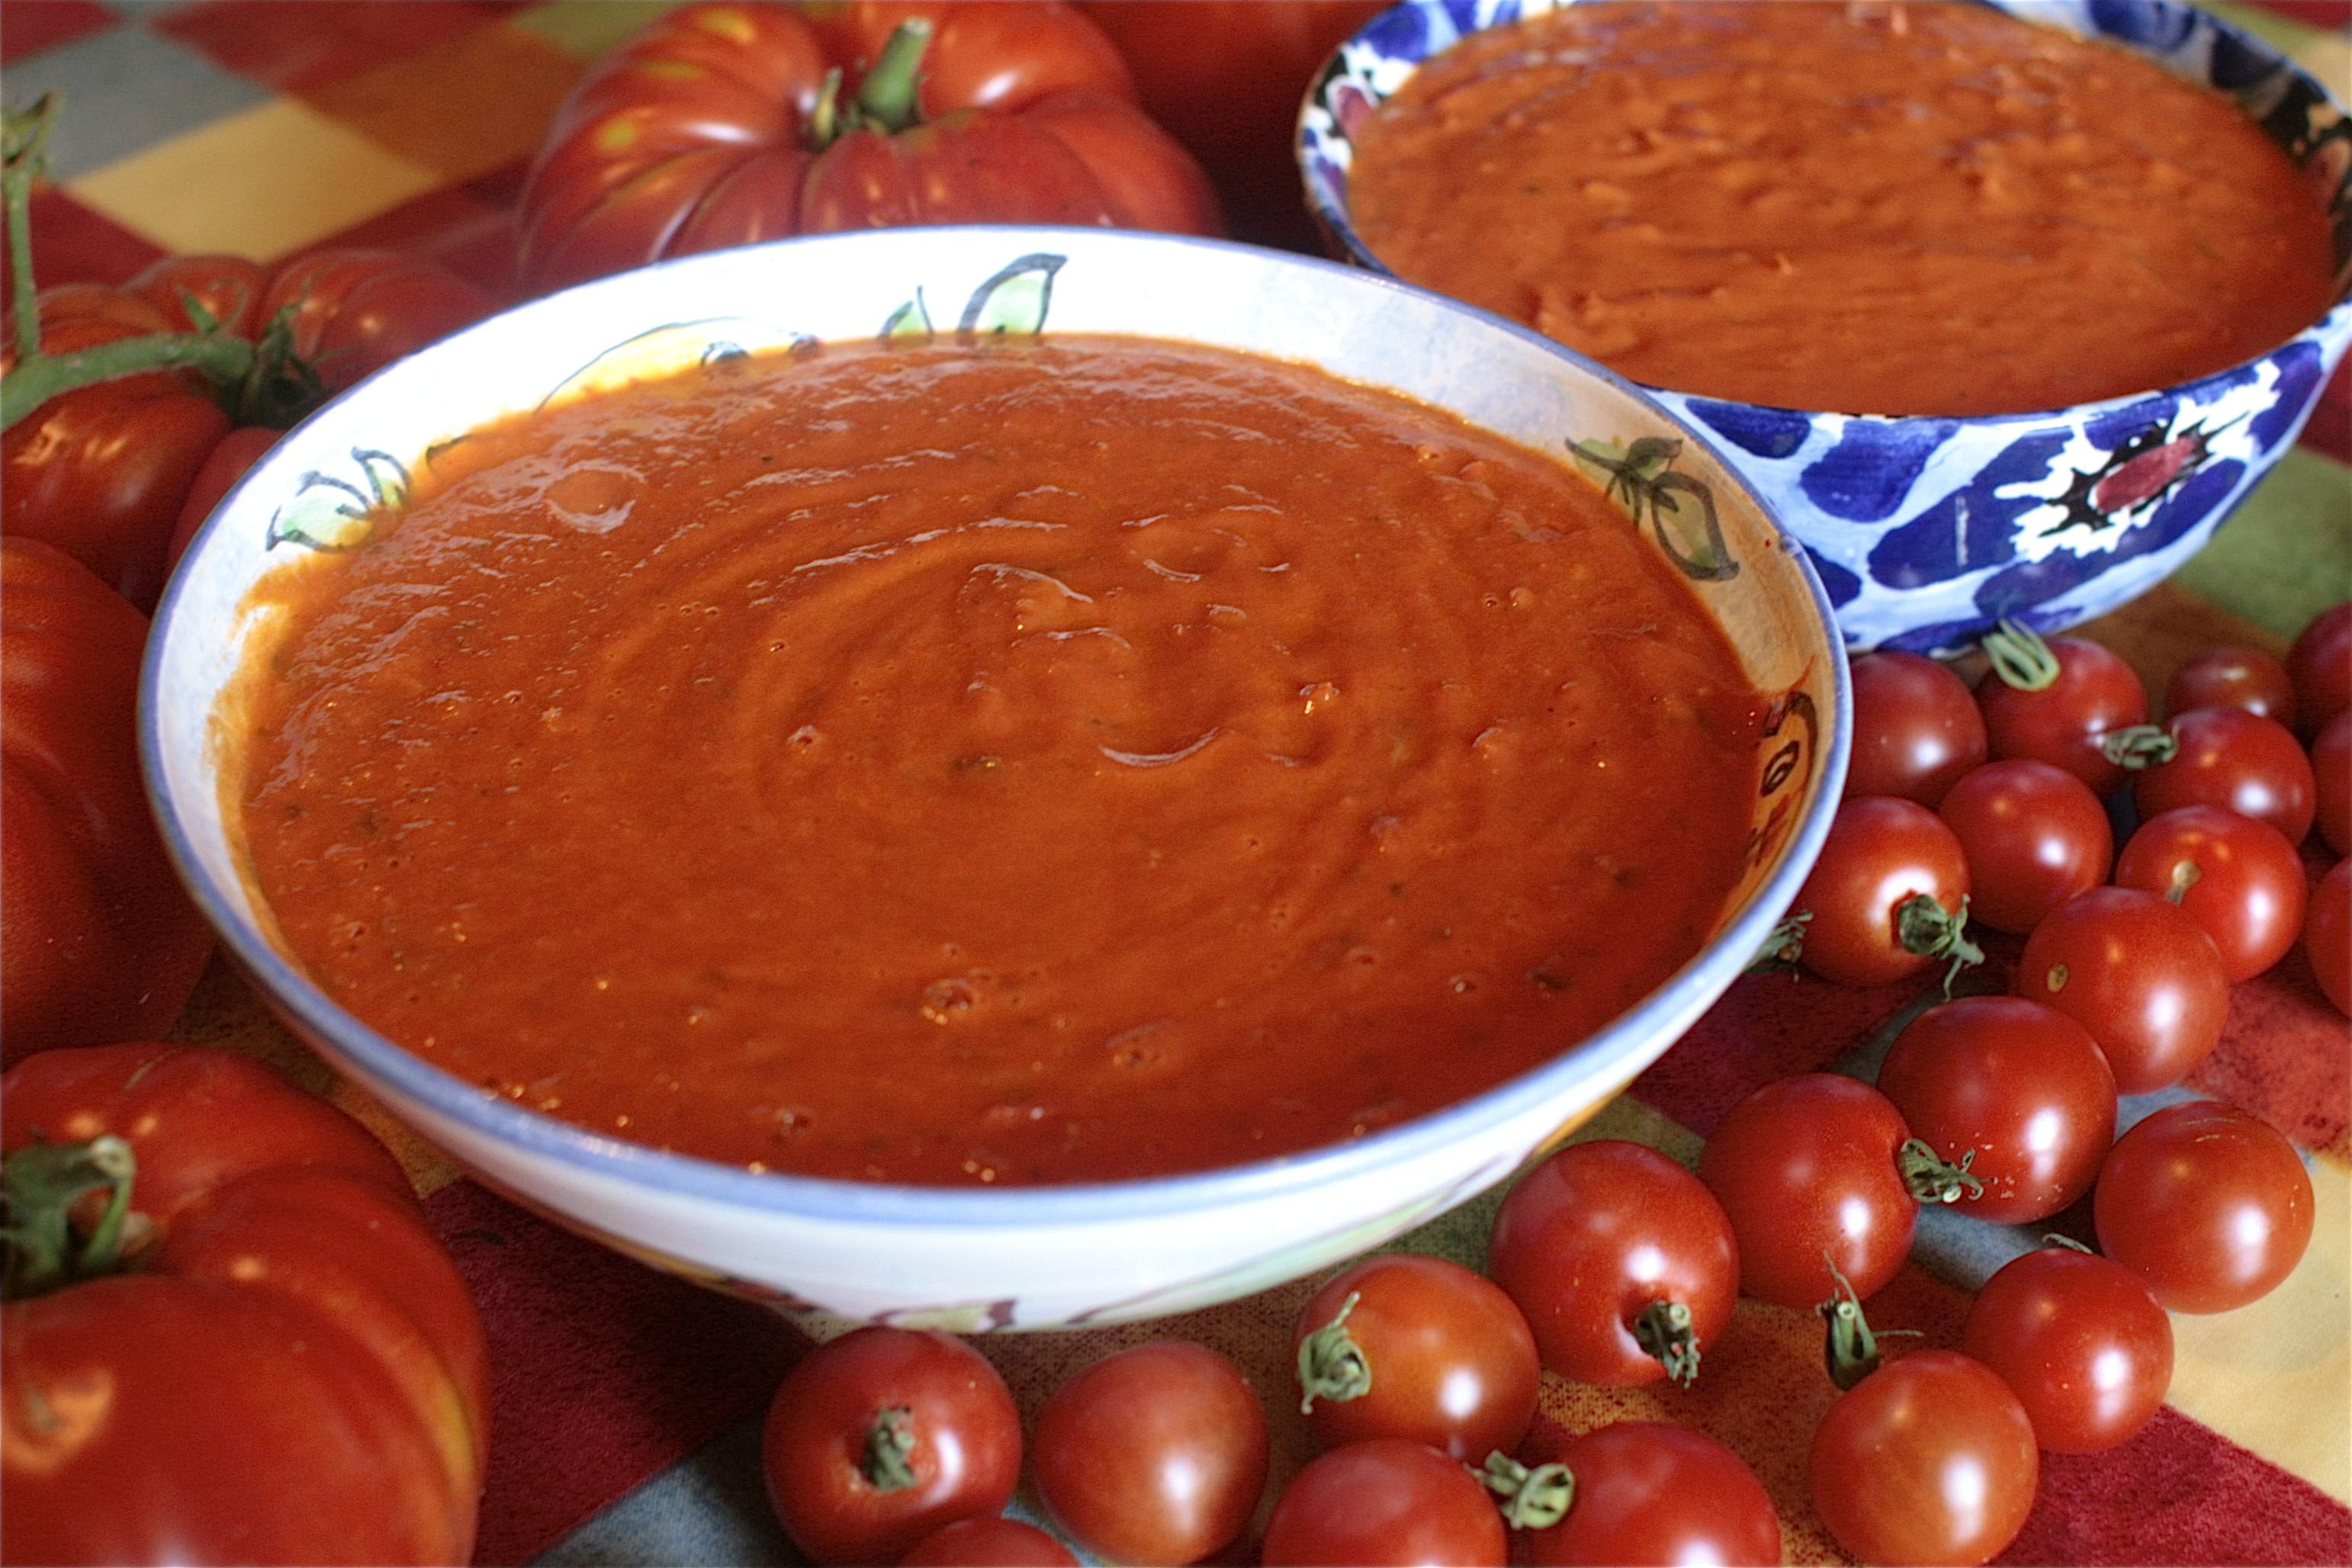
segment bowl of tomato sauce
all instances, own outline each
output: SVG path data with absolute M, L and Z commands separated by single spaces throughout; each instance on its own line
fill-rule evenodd
M 529 303 L 383 370 L 287 437 L 207 522 L 161 605 L 143 685 L 142 745 L 166 843 L 228 952 L 304 1040 L 488 1184 L 615 1247 L 718 1286 L 864 1319 L 993 1330 L 1150 1317 L 1237 1296 L 1363 1251 L 1501 1181 L 1654 1061 L 1750 961 L 1811 865 L 1843 782 L 1849 717 L 1843 657 L 1822 583 L 1749 487 L 1653 397 L 1534 332 L 1361 269 L 1215 242 L 1103 230 L 983 226 L 830 235 L 667 262 Z
M 1699 430 L 1770 501 L 1815 558 L 1850 646 L 1957 652 L 2005 616 L 2052 630 L 2102 614 L 2152 586 L 2192 555 L 2294 440 L 2352 339 L 2352 126 L 2322 84 L 2263 41 L 2183 4 L 1654 4 L 1625 0 L 1406 0 L 1370 20 L 1335 53 L 1304 101 L 1296 147 L 1308 200 L 1335 253 L 1497 310 L 1584 351 L 1638 382 Z

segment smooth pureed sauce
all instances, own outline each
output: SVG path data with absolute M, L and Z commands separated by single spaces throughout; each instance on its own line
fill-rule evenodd
M 1353 226 L 1375 256 L 1402 276 L 1522 321 L 1641 381 L 1687 392 L 1799 408 L 1892 414 L 2022 413 L 2173 384 L 2272 349 L 2320 316 L 2333 300 L 2334 260 L 2318 194 L 2235 102 L 2116 47 L 2020 21 L 1982 5 L 1595 0 L 1473 36 L 1430 60 L 1354 132 L 1349 197 Z
M 241 809 L 257 884 L 300 962 L 357 1016 L 456 1074 L 585 1127 L 724 1161 L 831 1176 L 949 1184 L 1108 1179 L 1203 1168 L 1357 1136 L 1469 1094 L 1552 1055 L 1645 993 L 1698 948 L 1735 883 L 1756 775 L 1759 706 L 1719 630 L 1624 516 L 1572 470 L 1417 405 L 1290 366 L 1194 347 L 1067 337 L 978 347 L 833 347 L 790 360 L 738 361 L 538 414 L 462 443 L 362 550 L 268 579 L 291 629 L 248 677 Z

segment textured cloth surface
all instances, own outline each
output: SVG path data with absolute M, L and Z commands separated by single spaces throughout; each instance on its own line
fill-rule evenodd
M 379 244 L 420 251 L 511 300 L 512 204 L 546 118 L 587 62 L 660 7 L 627 0 L 215 0 L 204 4 L 0 0 L 0 58 L 12 107 L 53 86 L 69 95 L 52 184 L 36 198 L 37 264 L 43 281 L 119 280 L 168 252 L 226 248 L 267 261 L 320 244 Z M 789 1562 L 759 1482 L 757 1421 L 784 1367 L 831 1323 L 794 1323 L 661 1275 L 563 1232 L 482 1189 L 329 1072 L 270 1022 L 242 983 L 216 965 L 180 1025 L 180 1037 L 249 1049 L 359 1113 L 399 1152 L 481 1303 L 493 1351 L 495 1424 L 479 1552 L 484 1563 Z M 2307 1148 L 2320 1206 L 2315 1243 L 2297 1274 L 2263 1303 L 2221 1318 L 2175 1318 L 2179 1357 L 2169 1408 L 2133 1442 L 2105 1455 L 2044 1458 L 2039 1505 L 2006 1562 L 2339 1563 L 2352 1561 L 2352 1254 L 2347 1178 L 2352 1044 L 2297 954 L 2234 994 L 2226 1041 L 2187 1089 L 2126 1103 L 2126 1119 L 2195 1090 L 2259 1110 Z M 2314 610 L 2352 589 L 2352 406 L 2339 376 L 2305 437 L 2203 554 L 2164 587 L 2090 629 L 2132 660 L 2155 690 L 2190 653 L 2221 640 L 2279 648 Z M 1912 991 L 1850 991 L 1785 974 L 1747 980 L 1579 1136 L 1634 1137 L 1689 1161 L 1725 1109 L 1758 1083 L 1821 1066 L 1865 1070 Z M 1749 1461 L 1780 1506 L 1791 1561 L 1842 1561 L 1806 1502 L 1805 1456 L 1812 1426 L 1831 1398 L 1811 1316 L 1745 1300 L 1696 1390 L 1597 1391 L 1547 1379 L 1541 1420 L 1570 1432 L 1624 1415 L 1660 1415 L 1712 1431 Z M 1210 1311 L 1140 1327 L 984 1342 L 1030 1414 L 1063 1375 L 1113 1348 L 1172 1332 L 1234 1356 L 1267 1397 L 1279 1478 L 1311 1451 L 1289 1392 L 1288 1327 L 1311 1281 Z M 1973 1288 L 2041 1231 L 1988 1226 L 1931 1214 L 1910 1268 L 1872 1304 L 1874 1321 L 1954 1342 Z M 2342 0 L 2273 0 L 2216 8 L 2284 46 L 2340 90 L 2352 84 L 2352 17 Z M 1477 1267 L 1497 1197 L 1492 1194 L 1399 1243 Z M 2070 1213 L 2055 1227 L 2087 1235 L 2087 1216 Z M 1991 976 L 2016 953 L 1995 940 Z

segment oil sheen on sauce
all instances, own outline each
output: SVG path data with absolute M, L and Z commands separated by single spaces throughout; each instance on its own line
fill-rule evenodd
M 1515 318 L 1645 383 L 1712 396 L 1799 408 L 1896 415 L 1960 415 L 2041 410 L 2158 387 L 2221 370 L 2280 344 L 2329 307 L 2335 266 L 2319 194 L 2234 101 L 2116 47 L 2021 21 L 1978 3 L 1824 4 L 1818 0 L 1679 0 L 1663 5 L 1596 0 L 1475 35 L 1434 58 L 1356 130 L 1349 195 L 1353 226 L 1370 250 L 1400 275 Z
M 1725 906 L 1743 849 L 1761 707 L 1718 627 L 1628 521 L 1572 470 L 1429 409 L 1297 367 L 1191 346 L 1064 335 L 1044 342 L 846 348 L 721 363 L 532 415 L 461 442 L 362 549 L 273 576 L 257 592 L 286 612 L 285 637 L 252 663 L 232 710 L 249 735 L 233 781 L 258 888 L 308 972 L 363 1021 L 469 1082 L 599 1131 L 759 1169 L 931 1184 L 1067 1183 L 1197 1170 L 1357 1137 L 1496 1084 L 1592 1031 L 1694 954 Z

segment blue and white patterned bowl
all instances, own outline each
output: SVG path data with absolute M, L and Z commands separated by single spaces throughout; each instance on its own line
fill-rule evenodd
M 2195 553 L 2295 437 L 2352 337 L 2352 125 L 2321 84 L 2268 46 L 2176 0 L 1983 0 L 2041 23 L 2113 41 L 2235 98 L 2326 195 L 2338 267 L 2337 304 L 2276 350 L 2219 374 L 2173 387 L 2053 410 L 1972 417 L 1890 416 L 1787 409 L 1649 388 L 1658 400 L 1709 437 L 1806 545 L 1832 595 L 1848 646 L 1957 651 L 2004 616 L 2053 631 L 2104 613 L 2147 591 Z M 1350 131 L 1426 61 L 1465 36 L 1577 0 L 1403 0 L 1364 25 L 1328 61 L 1303 103 L 1297 150 L 1308 203 L 1337 249 L 1366 268 L 1387 271 L 1351 227 L 1348 207 Z
M 1670 1045 L 1744 968 L 1811 868 L 1842 788 L 1850 717 L 1843 662 L 1823 588 L 1751 489 L 1644 394 L 1546 340 L 1466 307 L 1353 268 L 1221 243 L 1109 230 L 990 227 L 835 234 L 684 258 L 594 282 L 498 316 L 377 374 L 290 433 L 225 500 L 196 540 L 160 606 L 143 680 L 140 732 L 148 782 L 171 854 L 225 945 L 283 1019 L 331 1062 L 489 1184 L 613 1246 L 710 1283 L 869 1319 L 977 1330 L 1145 1318 L 1236 1297 L 1370 1249 L 1502 1179 L 1529 1153 L 1587 1117 Z M 1314 363 L 1344 379 L 1394 389 L 1584 468 L 1682 569 L 1774 708 L 1758 751 L 1743 875 L 1706 949 L 1613 1022 L 1530 1071 L 1475 1098 L 1361 1140 L 1261 1163 L 1154 1181 L 1023 1189 L 932 1189 L 795 1178 L 667 1154 L 546 1117 L 445 1072 L 345 1014 L 278 945 L 221 796 L 222 690 L 270 622 L 245 608 L 255 583 L 287 563 L 358 545 L 448 439 L 561 394 L 801 342 L 936 332 L 1139 332 Z

